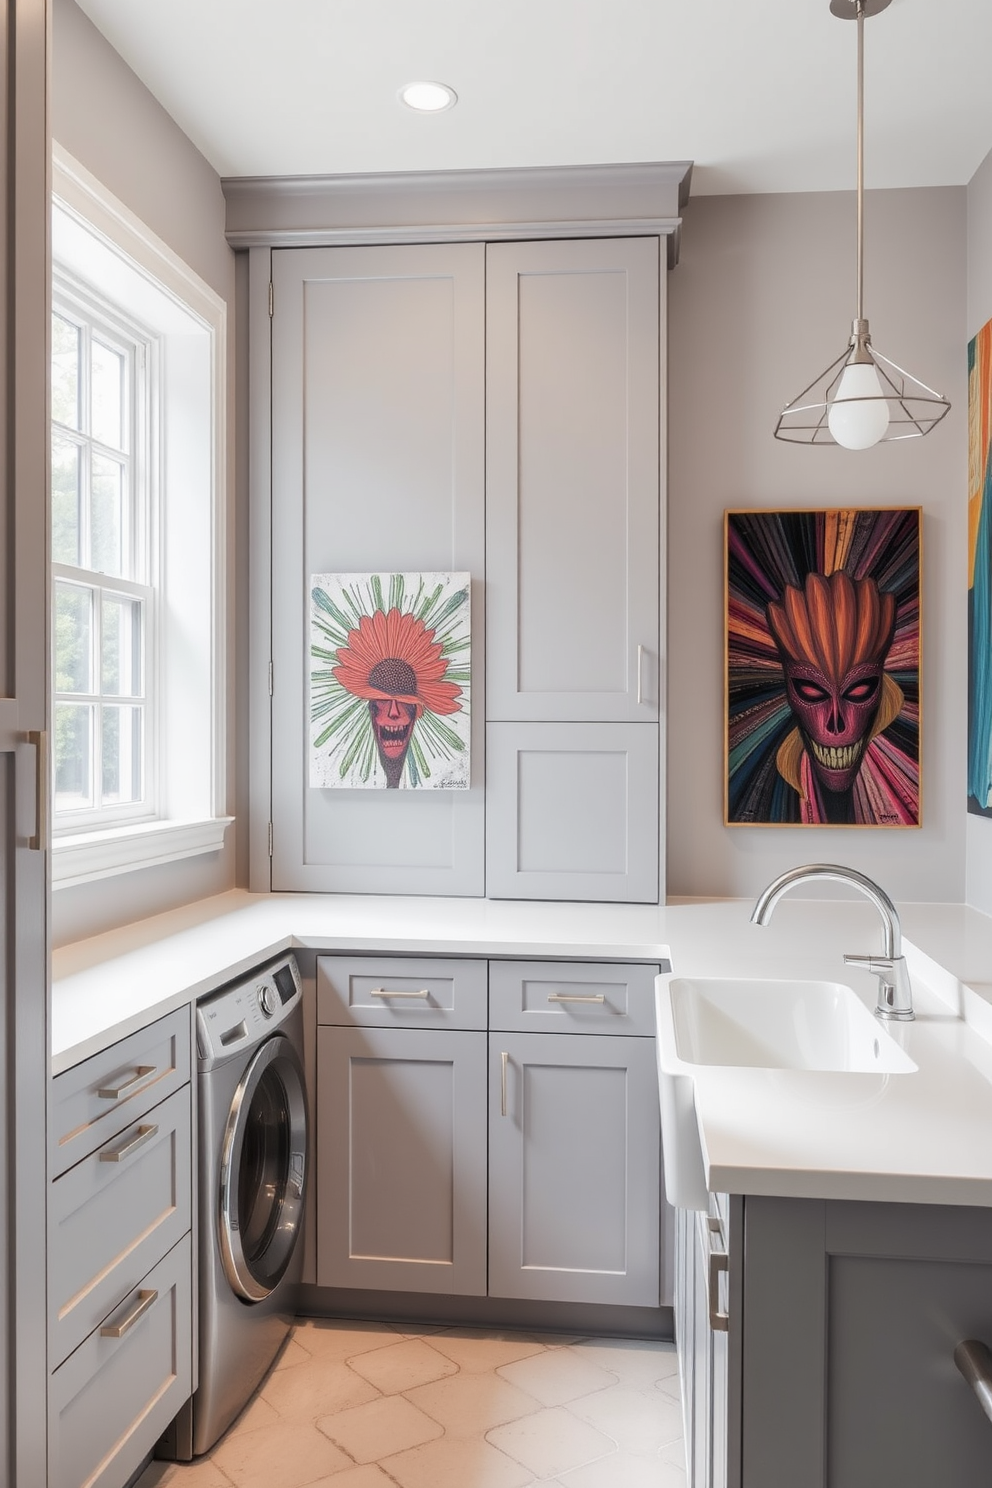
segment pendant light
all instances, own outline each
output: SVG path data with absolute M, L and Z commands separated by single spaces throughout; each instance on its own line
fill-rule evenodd
M 948 400 L 890 361 L 872 346 L 863 293 L 864 221 L 864 21 L 887 8 L 891 0 L 829 0 L 832 15 L 857 21 L 857 311 L 847 349 L 782 410 L 774 431 L 777 439 L 798 443 L 822 445 L 837 444 L 849 449 L 865 449 L 883 440 L 917 437 L 928 434 L 950 409 Z

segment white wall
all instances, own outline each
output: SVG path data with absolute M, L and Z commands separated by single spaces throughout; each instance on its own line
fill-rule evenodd
M 234 470 L 235 258 L 224 237 L 225 206 L 218 175 L 72 0 L 53 0 L 52 137 L 159 236 L 228 303 L 229 344 L 227 542 L 228 724 L 227 813 L 235 814 L 235 741 L 237 737 L 234 652 L 236 515 Z M 234 885 L 238 858 L 237 822 L 228 831 L 225 851 L 58 891 L 53 896 L 53 943 L 58 945 L 222 891 Z
M 966 339 L 970 340 L 992 316 L 992 152 L 981 165 L 967 188 L 967 310 Z M 968 903 L 992 915 L 992 819 L 966 814 L 966 898 Z
M 869 192 L 867 197 L 866 306 L 878 349 L 950 397 L 953 411 L 931 436 L 859 452 L 787 445 L 771 438 L 777 412 L 845 347 L 855 306 L 855 213 L 853 193 L 698 198 L 686 207 L 681 263 L 670 277 L 669 680 L 668 896 L 754 895 L 779 870 L 807 860 L 851 864 L 879 880 L 895 897 L 910 900 L 961 900 L 964 896 L 965 831 L 966 601 L 964 582 L 966 516 L 965 188 Z M 729 507 L 786 509 L 846 505 L 923 506 L 923 825 L 921 830 L 764 828 L 723 826 L 723 511 Z

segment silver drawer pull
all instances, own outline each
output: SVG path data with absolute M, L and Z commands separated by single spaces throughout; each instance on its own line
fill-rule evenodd
M 157 1124 L 139 1126 L 135 1136 L 118 1148 L 110 1150 L 102 1150 L 99 1155 L 100 1162 L 119 1163 L 125 1160 L 154 1137 L 159 1129 Z
M 159 1295 L 157 1290 L 140 1290 L 138 1294 L 138 1300 L 134 1308 L 120 1323 L 112 1325 L 108 1324 L 101 1327 L 100 1332 L 102 1337 L 114 1339 L 121 1339 L 155 1303 Z
M 501 1117 L 507 1117 L 507 1073 L 509 1058 L 509 1053 L 506 1051 L 501 1051 Z
M 729 1254 L 725 1251 L 711 1250 L 709 1254 L 708 1277 L 708 1306 L 710 1327 L 715 1331 L 729 1332 L 729 1314 L 720 1310 L 719 1303 L 719 1278 L 722 1272 L 729 1275 Z M 722 1232 L 720 1221 L 711 1217 L 706 1221 L 712 1237 L 720 1237 Z
M 605 1003 L 605 994 L 582 995 L 553 992 L 549 994 L 547 999 L 549 1003 L 573 1003 L 591 1005 L 601 1005 Z
M 984 1343 L 976 1340 L 966 1340 L 958 1343 L 954 1351 L 954 1362 L 976 1396 L 981 1407 L 988 1418 L 992 1421 L 992 1353 Z
M 99 1088 L 97 1093 L 100 1098 L 118 1102 L 128 1097 L 153 1076 L 157 1074 L 157 1068 L 153 1066 L 147 1066 L 141 1065 L 136 1068 L 135 1073 L 118 1085 Z
M 369 996 L 373 997 L 395 999 L 427 999 L 430 994 L 429 989 L 425 988 L 416 991 L 394 990 L 382 988 L 375 988 L 370 990 Z

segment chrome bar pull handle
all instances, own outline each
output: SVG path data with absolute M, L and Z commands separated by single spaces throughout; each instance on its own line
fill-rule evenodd
M 605 994 L 594 994 L 584 995 L 553 992 L 549 994 L 547 999 L 549 1003 L 572 1003 L 590 1005 L 603 1005 L 605 1001 Z
M 986 1416 L 992 1421 L 992 1353 L 984 1343 L 977 1340 L 963 1340 L 956 1345 L 953 1356 L 955 1364 L 971 1388 Z
M 376 998 L 397 999 L 425 999 L 429 997 L 429 989 L 425 988 L 417 990 L 394 990 L 383 988 L 374 988 L 370 990 L 369 996 Z
M 127 1098 L 146 1082 L 150 1083 L 150 1077 L 157 1075 L 157 1067 L 140 1065 L 136 1067 L 135 1072 L 118 1085 L 99 1088 L 97 1093 L 100 1098 L 118 1102 Z
M 31 851 L 44 851 L 48 844 L 48 812 L 51 787 L 49 777 L 48 748 L 48 736 L 45 730 L 29 730 L 27 734 L 27 741 L 34 746 L 36 751 L 35 812 L 36 831 L 28 840 L 28 846 Z
M 507 1073 L 508 1069 L 509 1055 L 507 1051 L 501 1051 L 501 1117 L 506 1117 L 508 1108 L 507 1095 Z
M 642 643 L 637 646 L 637 703 L 639 707 L 643 702 L 643 687 L 642 683 L 644 647 Z
M 111 1150 L 102 1150 L 99 1155 L 100 1162 L 119 1163 L 124 1161 L 153 1138 L 158 1132 L 159 1128 L 157 1124 L 138 1126 L 136 1135 L 119 1147 Z
M 159 1295 L 157 1290 L 139 1290 L 136 1307 L 118 1324 L 101 1326 L 100 1333 L 102 1337 L 117 1339 L 123 1338 L 126 1334 L 155 1303 Z

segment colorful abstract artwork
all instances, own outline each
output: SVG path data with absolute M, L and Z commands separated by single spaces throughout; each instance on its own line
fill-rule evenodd
M 470 783 L 470 677 L 471 667 L 470 576 L 466 573 L 315 574 L 311 579 L 309 786 L 316 788 L 467 789 Z
M 969 675 L 968 708 L 968 812 L 992 817 L 992 462 L 992 320 L 968 344 L 969 391 L 969 567 L 968 610 L 969 630 L 968 653 Z
M 914 509 L 782 511 L 726 513 L 727 685 L 726 822 L 730 824 L 884 827 L 920 826 L 920 594 L 921 510 Z

